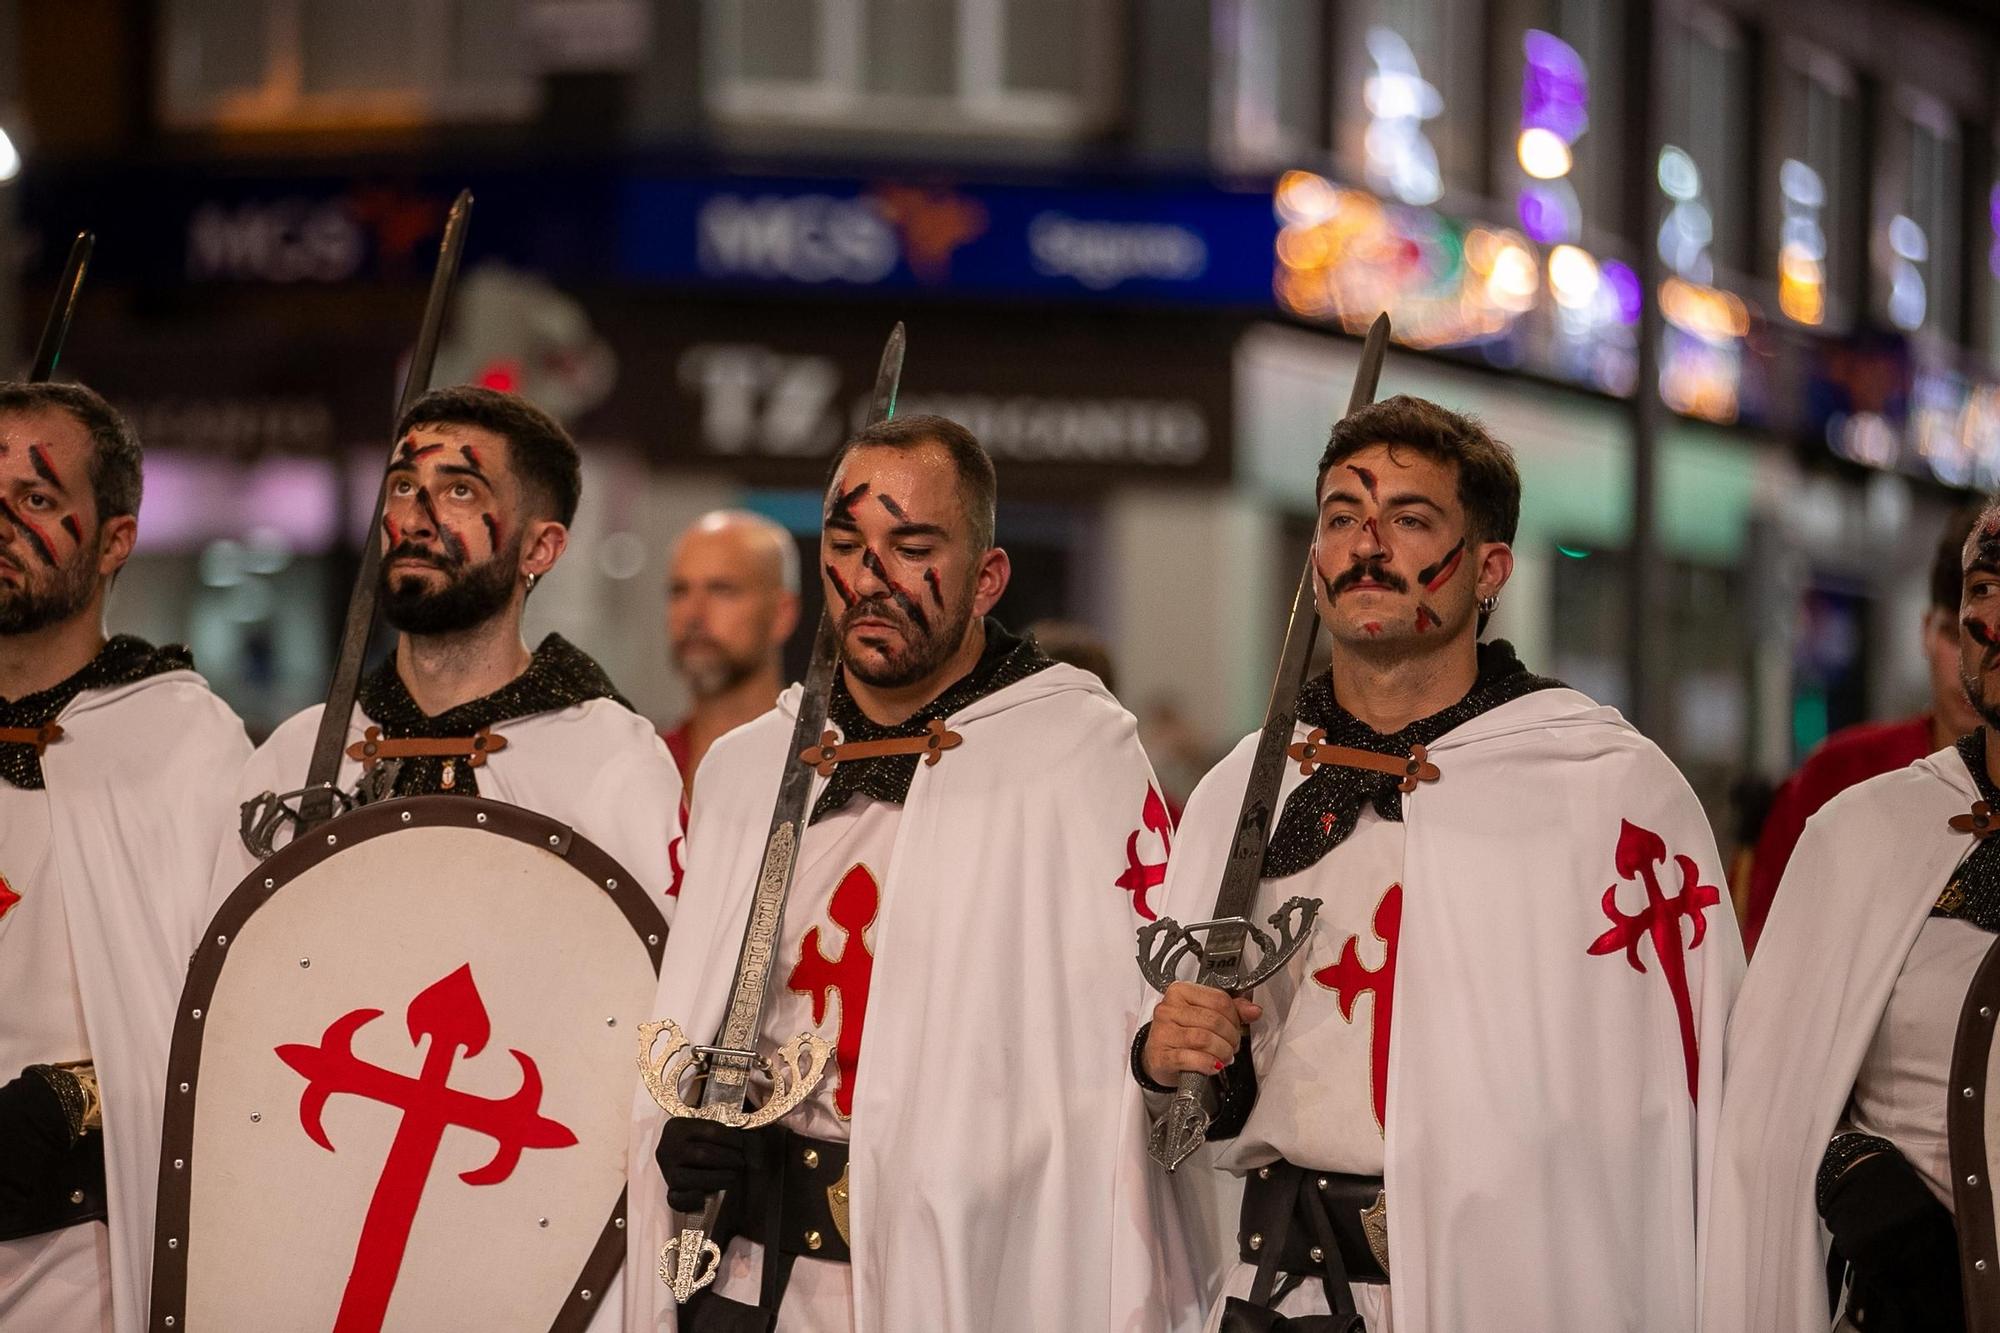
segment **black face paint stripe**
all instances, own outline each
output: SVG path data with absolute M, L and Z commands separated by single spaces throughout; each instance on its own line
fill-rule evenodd
M 837 521 L 846 526 L 858 526 L 852 512 L 854 504 L 870 490 L 869 483 L 861 482 L 847 492 L 837 495 L 828 508 L 826 521 L 830 524 Z
M 83 532 L 80 523 L 75 516 L 66 514 L 60 521 L 63 528 L 80 546 L 83 541 Z
M 829 563 L 822 566 L 835 591 L 847 607 L 854 607 L 859 598 L 834 566 Z
M 490 542 L 495 553 L 499 552 L 501 540 L 499 527 L 496 520 L 491 513 L 482 513 L 481 518 L 489 534 Z
M 57 564 L 53 551 L 45 536 L 33 525 L 20 515 L 8 501 L 0 498 L 0 516 L 16 527 L 33 548 L 44 563 L 52 567 Z
M 893 599 L 919 629 L 928 632 L 930 627 L 927 615 L 919 603 L 909 592 L 894 581 L 872 548 L 867 548 L 863 554 L 863 565 L 887 586 Z
M 899 521 L 907 520 L 907 514 L 894 499 L 886 494 L 877 495 L 878 501 L 891 516 Z
M 62 489 L 63 483 L 50 462 L 43 447 L 38 444 L 32 444 L 27 447 L 31 465 L 37 476 L 50 485 Z
M 927 567 L 925 571 L 925 580 L 930 590 L 933 599 L 941 609 L 944 605 L 941 581 L 935 567 Z
M 1418 582 L 1427 591 L 1434 591 L 1455 574 L 1464 554 L 1465 542 L 1461 538 L 1439 561 L 1419 571 Z

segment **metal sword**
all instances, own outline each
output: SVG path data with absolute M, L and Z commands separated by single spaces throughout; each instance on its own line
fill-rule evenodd
M 1210 920 L 1183 925 L 1164 916 L 1139 931 L 1139 965 L 1147 980 L 1162 993 L 1175 978 L 1176 967 L 1190 956 L 1198 961 L 1197 984 L 1241 995 L 1273 974 L 1308 938 L 1320 901 L 1292 897 L 1268 920 L 1279 936 L 1275 941 L 1249 919 L 1274 821 L 1274 811 L 1295 723 L 1297 698 L 1309 674 L 1319 626 L 1315 596 L 1316 569 L 1309 554 L 1300 577 L 1262 729 L 1249 772 L 1235 832 Z M 1212 1077 L 1192 1070 L 1180 1075 L 1173 1101 L 1152 1131 L 1148 1151 L 1170 1172 L 1201 1145 L 1213 1116 L 1214 1095 Z M 1368 330 L 1347 409 L 1348 416 L 1373 402 L 1389 337 L 1389 318 L 1381 313 Z M 1245 938 L 1259 947 L 1255 965 L 1245 969 Z
M 68 330 L 79 300 L 81 287 L 94 248 L 95 234 L 87 231 L 78 233 L 73 242 L 27 377 L 28 381 L 38 383 L 50 380 L 59 361 Z
M 361 545 L 360 562 L 350 594 L 338 653 L 303 788 L 293 793 L 267 793 L 244 804 L 241 832 L 247 847 L 261 859 L 271 854 L 278 830 L 290 823 L 296 837 L 340 813 L 345 803 L 334 788 L 379 600 L 380 537 L 387 487 L 379 487 L 372 520 Z M 429 389 L 437 351 L 463 251 L 473 200 L 470 190 L 461 190 L 447 216 L 437 264 L 397 410 L 396 421 Z
M 784 911 L 806 825 L 815 769 L 797 757 L 822 739 L 840 647 L 830 609 L 822 609 L 759 875 L 740 950 L 725 1018 L 713 1045 L 693 1047 L 677 1023 L 669 1019 L 641 1024 L 639 1063 L 647 1088 L 670 1117 L 692 1116 L 742 1128 L 757 1128 L 774 1122 L 803 1102 L 820 1081 L 832 1053 L 826 1039 L 807 1031 L 781 1044 L 770 1060 L 758 1055 L 755 1048 Z M 660 1251 L 659 1274 L 681 1304 L 713 1280 L 721 1260 L 721 1247 L 712 1239 L 724 1196 L 711 1195 L 699 1216 L 677 1221 L 677 1233 Z M 906 345 L 904 325 L 898 321 L 882 352 L 867 420 L 871 426 L 892 417 Z M 751 1074 L 761 1067 L 772 1076 L 769 1097 L 753 1111 L 747 1109 Z M 681 1083 L 696 1070 L 705 1075 L 699 1105 L 690 1105 L 680 1094 Z

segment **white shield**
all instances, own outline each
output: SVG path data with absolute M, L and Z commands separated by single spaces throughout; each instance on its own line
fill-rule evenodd
M 152 1329 L 581 1329 L 594 1312 L 622 1257 L 626 1141 L 634 1092 L 633 1035 L 653 997 L 665 929 L 647 894 L 605 854 L 558 823 L 505 804 L 436 795 L 368 807 L 317 828 L 265 862 L 232 893 L 195 956 L 177 1022 L 168 1087 L 151 1324 Z

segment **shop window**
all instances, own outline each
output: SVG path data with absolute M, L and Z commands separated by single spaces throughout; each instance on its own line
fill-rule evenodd
M 521 7 L 516 0 L 409 0 L 397 5 L 359 5 L 347 0 L 167 0 L 161 10 L 162 115 L 176 126 L 254 129 L 378 128 L 446 121 L 516 120 L 532 116 L 538 100 L 538 83 L 526 57 Z
M 1893 98 L 1884 157 L 1885 186 L 1877 215 L 1872 247 L 1878 274 L 1879 316 L 1898 329 L 1956 339 L 1960 310 L 1960 163 L 1957 127 L 1947 108 L 1928 97 L 1906 91 Z
M 1850 324 L 1858 280 L 1855 238 L 1865 212 L 1865 185 L 1861 165 L 1861 117 L 1853 77 L 1845 67 L 1815 51 L 1799 48 L 1786 53 L 1779 73 L 1781 106 L 1775 188 L 1769 192 L 1779 304 L 1782 314 L 1801 325 L 1843 328 Z
M 1328 8 L 1317 0 L 1224 0 L 1216 6 L 1215 101 L 1216 155 L 1221 161 L 1244 168 L 1293 165 L 1318 158 L 1325 149 L 1330 128 L 1326 122 L 1329 63 Z
M 1342 76 L 1335 86 L 1336 151 L 1345 173 L 1388 197 L 1419 206 L 1436 202 L 1446 194 L 1475 195 L 1483 192 L 1485 29 L 1484 5 L 1466 0 L 1366 0 L 1336 7 L 1339 28 L 1335 36 Z
M 1624 6 L 1611 0 L 1502 0 L 1495 68 L 1502 81 L 1497 91 L 1496 179 L 1525 233 L 1543 244 L 1587 242 L 1587 235 L 1619 232 L 1621 90 L 1620 69 Z
M 724 118 L 745 122 L 826 124 L 841 128 L 906 132 L 925 129 L 1059 135 L 1086 131 L 1104 119 L 1114 86 L 1116 8 L 1106 0 L 706 0 L 704 22 L 710 106 Z
M 1662 258 L 1673 273 L 1699 284 L 1715 283 L 1715 268 L 1738 273 L 1752 269 L 1748 210 L 1751 107 L 1750 62 L 1740 31 L 1726 19 L 1707 11 L 1695 11 L 1672 28 L 1665 107 L 1670 158 L 1662 158 L 1661 187 L 1673 203 L 1670 234 L 1661 235 Z

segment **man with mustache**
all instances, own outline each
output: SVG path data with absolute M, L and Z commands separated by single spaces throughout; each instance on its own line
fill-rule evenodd
M 693 697 L 690 713 L 663 737 L 688 782 L 710 746 L 719 736 L 769 711 L 782 686 L 780 653 L 798 622 L 799 559 L 790 532 L 766 517 L 740 510 L 720 510 L 704 515 L 680 537 L 670 559 L 666 624 L 672 663 Z
M 1717 1098 L 1722 1031 L 1743 958 L 1712 837 L 1693 794 L 1667 759 L 1609 708 L 1526 670 L 1506 641 L 1478 641 L 1511 573 L 1521 485 L 1511 452 L 1470 419 L 1418 398 L 1392 397 L 1338 421 L 1319 463 L 1313 568 L 1319 616 L 1334 641 L 1330 665 L 1304 688 L 1253 919 L 1260 925 L 1294 894 L 1321 902 L 1307 941 L 1252 998 L 1176 981 L 1132 1047 L 1132 1073 L 1160 1111 L 1183 1072 L 1217 1076 L 1220 1099 L 1203 1156 L 1244 1185 L 1212 1328 L 1689 1330 L 1695 1326 L 1695 1206 L 1703 1137 L 1696 1107 Z M 1182 818 L 1162 911 L 1185 923 L 1209 918 L 1237 825 L 1256 737 L 1251 735 L 1197 787 Z
M 1847 789 L 1809 821 L 1784 873 L 1729 1032 L 1715 1184 L 1705 1246 L 1704 1327 L 1719 1331 L 1826 1328 L 1829 1322 L 1826 1235 L 1846 1275 L 1837 1309 L 1848 1326 L 1893 1332 L 1962 1328 L 1964 1316 L 1946 1125 L 1954 1045 L 1966 990 L 2000 930 L 2000 842 L 1984 835 L 1980 814 L 2000 801 L 2000 614 L 2000 504 L 1988 503 L 1964 545 L 1958 640 L 1961 681 L 1982 726 L 1914 764 Z
M 250 750 L 241 722 L 194 671 L 186 649 L 105 634 L 106 596 L 135 543 L 143 473 L 140 444 L 121 415 L 93 391 L 78 384 L 0 383 L 0 980 L 0 1328 L 136 1331 L 145 1327 L 165 1068 L 185 963 L 207 921 L 204 890 L 215 828 L 233 818 L 226 794 Z
M 1132 930 L 1149 914 L 1128 850 L 1164 862 L 1163 838 L 1140 821 L 1154 787 L 1133 719 L 1089 673 L 1052 661 L 989 615 L 1009 583 L 1009 556 L 994 543 L 995 472 L 982 446 L 958 423 L 915 415 L 868 427 L 838 452 L 825 496 L 820 572 L 841 652 L 827 720 L 835 762 L 789 752 L 801 691 L 712 748 L 694 794 L 686 891 L 664 963 L 657 1012 L 706 1042 L 723 1018 L 783 770 L 804 762 L 818 768 L 757 1042 L 764 1053 L 805 1031 L 821 1035 L 834 1052 L 821 1082 L 799 1109 L 762 1131 L 659 1115 L 646 1099 L 632 1157 L 629 1269 L 652 1272 L 681 1212 L 724 1190 L 721 1275 L 682 1309 L 658 1280 L 630 1283 L 630 1329 L 943 1330 L 1182 1327 L 1195 1296 L 1172 1212 L 1145 1160 L 1143 1106 L 1120 1066 L 1145 998 L 1131 959 Z

